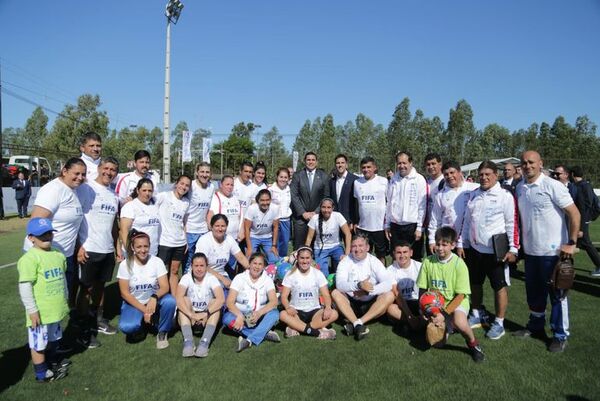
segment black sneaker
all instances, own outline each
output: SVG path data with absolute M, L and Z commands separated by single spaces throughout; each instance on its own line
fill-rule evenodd
M 352 323 L 347 323 L 342 327 L 344 327 L 344 331 L 348 337 L 354 335 L 354 327 Z
M 564 351 L 567 345 L 567 339 L 561 340 L 557 338 L 553 338 L 552 342 L 551 343 L 548 348 L 548 351 L 551 352 L 556 353 L 560 353 Z
M 600 277 L 600 268 L 597 268 L 590 273 L 591 276 L 596 278 Z
M 514 332 L 513 331 L 512 336 L 516 337 L 525 338 L 543 338 L 546 336 L 544 330 L 534 331 L 528 330 L 530 329 L 525 328 Z
M 78 337 L 76 341 L 81 345 L 86 348 L 89 349 L 93 349 L 97 348 L 101 346 L 101 344 L 97 339 L 95 334 L 91 333 L 83 333 L 82 336 Z
M 484 354 L 480 345 L 478 344 L 479 345 L 471 346 L 469 348 L 472 358 L 474 362 L 479 363 L 483 362 L 485 358 Z
M 51 364 L 50 364 L 53 370 L 60 369 L 64 369 L 69 367 L 72 363 L 71 359 L 65 358 L 59 361 L 51 362 Z
M 97 324 L 97 328 L 98 332 L 107 335 L 113 335 L 117 333 L 117 329 L 113 326 L 111 325 L 107 319 L 98 319 Z
M 369 329 L 363 324 L 361 324 L 354 327 L 354 335 L 356 340 L 359 341 L 365 338 L 369 332 Z
M 242 352 L 242 351 L 251 347 L 252 343 L 248 340 L 240 336 L 239 338 L 238 336 L 238 345 L 236 351 L 237 353 Z
M 68 373 L 66 369 L 57 369 L 53 370 L 50 369 L 46 370 L 45 377 L 41 379 L 36 379 L 37 383 L 47 383 L 53 381 L 59 380 L 67 376 Z

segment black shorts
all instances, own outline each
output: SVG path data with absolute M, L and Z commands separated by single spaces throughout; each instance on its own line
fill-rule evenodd
M 375 256 L 381 258 L 387 256 L 389 247 L 388 241 L 385 234 L 385 231 L 366 231 L 359 228 L 359 233 L 366 235 L 368 238 L 370 247 L 374 250 Z
M 498 263 L 494 254 L 489 254 L 481 253 L 472 248 L 465 248 L 466 263 L 469 271 L 469 277 L 471 285 L 482 285 L 485 281 L 486 276 L 489 278 L 491 287 L 496 291 L 498 291 L 507 286 L 505 275 L 505 266 L 504 262 Z
M 316 308 L 316 309 L 309 311 L 303 311 L 299 310 L 297 311 L 299 319 L 303 321 L 304 323 L 309 324 L 312 320 L 315 314 L 321 310 L 321 308 Z
M 79 280 L 83 286 L 88 287 L 97 282 L 108 282 L 112 280 L 113 273 L 115 265 L 115 256 L 113 252 L 105 254 L 101 253 L 87 252 L 88 258 L 86 262 L 79 265 Z
M 364 316 L 362 315 L 366 314 L 373 304 L 377 299 L 377 297 L 372 298 L 371 300 L 365 301 L 358 300 L 351 297 L 349 297 L 350 305 L 354 312 L 357 317 Z
M 184 259 L 186 246 L 185 245 L 177 247 L 171 247 L 159 245 L 158 253 L 158 257 L 164 262 L 168 271 L 172 260 L 173 261 L 177 261 L 182 262 Z
M 420 308 L 419 301 L 417 300 L 407 300 L 406 302 L 409 309 L 413 315 L 414 316 L 419 316 L 420 314 Z

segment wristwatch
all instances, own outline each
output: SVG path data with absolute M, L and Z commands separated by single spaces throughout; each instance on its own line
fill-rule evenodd
M 577 242 L 572 239 L 570 239 L 567 244 L 568 245 L 575 245 L 576 243 Z

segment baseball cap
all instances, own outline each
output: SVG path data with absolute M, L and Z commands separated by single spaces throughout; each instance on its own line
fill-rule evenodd
M 28 223 L 26 228 L 27 232 L 27 235 L 39 236 L 47 232 L 51 231 L 55 231 L 52 225 L 51 219 L 45 218 L 32 218 Z

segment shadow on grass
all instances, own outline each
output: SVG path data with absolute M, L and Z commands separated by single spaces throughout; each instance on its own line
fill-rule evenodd
M 600 297 L 600 279 L 594 278 L 587 275 L 581 274 L 576 274 L 575 279 L 572 290 L 596 297 Z M 517 270 L 511 272 L 511 278 L 525 282 L 525 276 L 524 272 Z M 584 274 L 590 273 L 586 270 L 580 269 L 576 269 L 576 271 L 586 273 Z
M 568 401 L 591 401 L 591 400 L 585 397 L 580 396 L 576 395 L 566 395 L 565 398 Z
M 118 315 L 120 315 L 120 313 L 122 302 L 119 289 L 118 282 L 113 282 L 105 287 L 104 303 L 103 316 L 108 319 L 111 320 Z
M 0 371 L 3 373 L 0 376 L 0 394 L 20 381 L 24 374 L 30 361 L 30 353 L 28 344 L 24 344 L 23 346 L 3 351 L 0 360 Z

